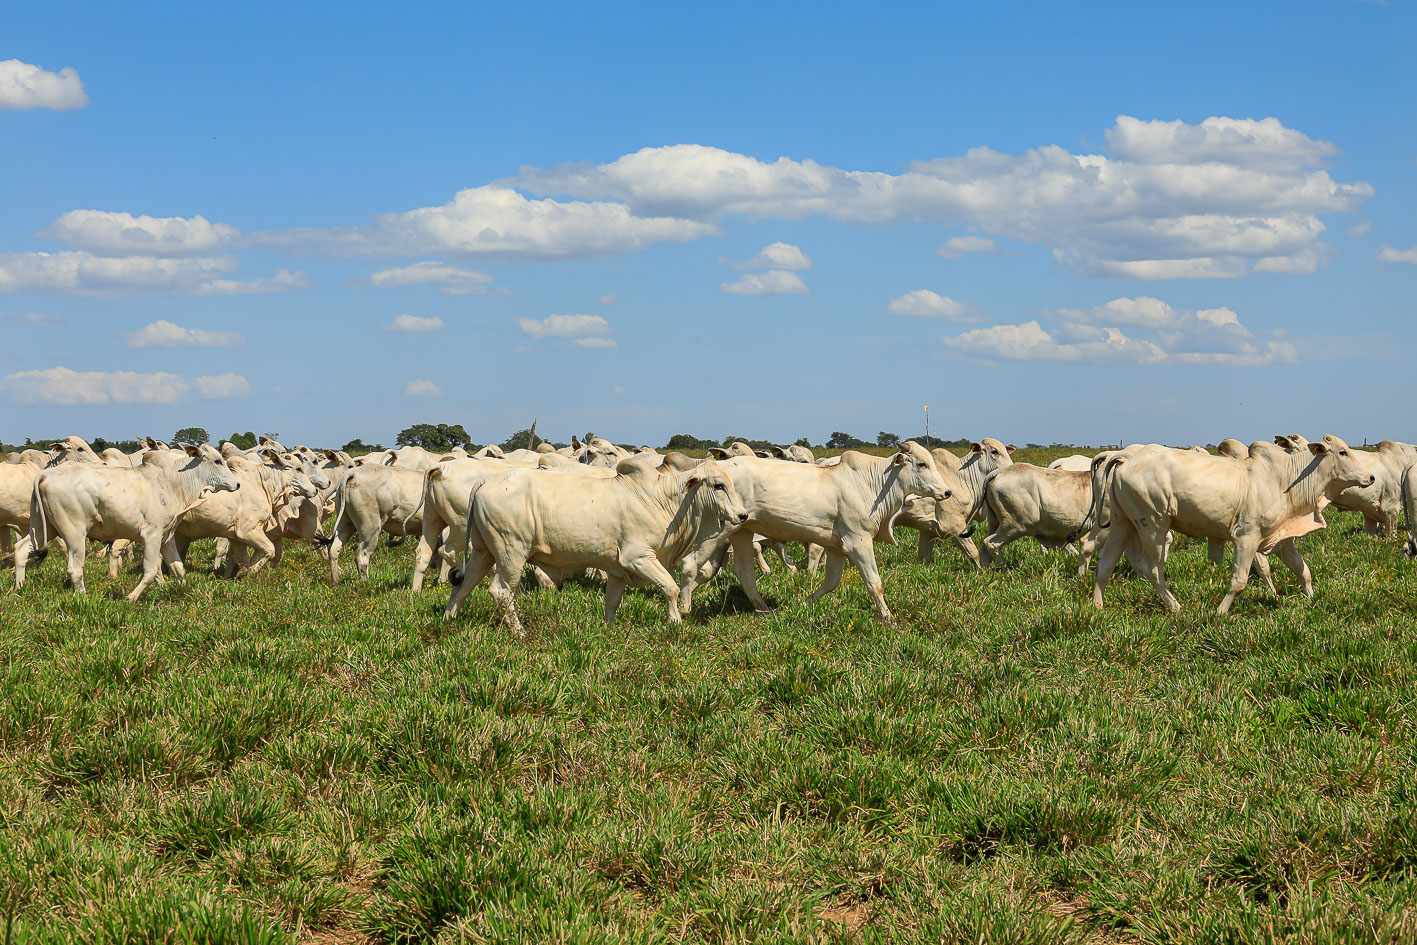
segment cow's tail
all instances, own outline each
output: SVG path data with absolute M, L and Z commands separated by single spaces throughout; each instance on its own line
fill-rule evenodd
M 1090 498 L 1087 511 L 1077 529 L 1068 533 L 1065 537 L 1066 543 L 1075 543 L 1079 536 L 1091 528 L 1094 521 L 1100 523 L 1098 527 L 1106 528 L 1109 523 L 1101 523 L 1102 505 L 1105 490 L 1109 456 L 1104 453 L 1094 457 L 1090 466 Z
M 998 467 L 987 474 L 981 486 L 985 515 L 989 533 L 996 532 L 1002 518 L 1002 514 L 996 503 L 996 498 L 992 493 L 990 487 L 1000 471 L 1006 467 Z
M 409 522 L 422 511 L 425 506 L 429 488 L 433 480 L 441 477 L 441 468 L 435 466 L 425 471 L 418 505 L 402 520 L 402 529 L 406 536 Z
M 1409 558 L 1417 557 L 1417 465 L 1407 466 L 1402 475 L 1401 491 L 1408 534 L 1407 540 L 1404 544 L 1404 553 Z
M 36 479 L 32 489 L 31 502 L 31 516 L 30 533 L 32 546 L 30 551 L 29 560 L 33 564 L 43 561 L 48 555 L 49 538 L 45 494 L 48 477 L 41 473 Z
M 346 504 L 346 491 L 356 480 L 355 473 L 351 473 L 340 486 L 336 492 L 335 498 L 336 502 L 335 518 L 332 524 L 330 535 L 317 534 L 314 539 L 315 547 L 327 550 L 331 548 L 339 531 L 339 527 L 345 512 Z
M 463 566 L 449 571 L 449 584 L 453 587 L 460 585 L 465 572 L 470 555 L 471 537 L 476 526 L 473 521 L 474 507 L 477 492 L 485 485 L 485 481 L 474 485 L 469 495 L 467 518 L 462 555 Z

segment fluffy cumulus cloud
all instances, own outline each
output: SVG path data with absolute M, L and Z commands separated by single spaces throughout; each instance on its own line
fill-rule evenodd
M 525 317 L 517 319 L 521 332 L 534 339 L 583 339 L 608 337 L 612 332 L 611 326 L 604 317 L 596 315 L 574 314 L 570 315 L 551 315 L 540 321 Z
M 917 317 L 938 318 L 958 322 L 968 322 L 984 320 L 974 307 L 926 289 L 922 289 L 909 292 L 890 301 L 887 306 L 887 311 L 892 314 Z
M 200 215 L 189 218 L 137 216 L 128 213 L 91 210 L 74 210 L 65 213 L 37 236 L 60 240 L 74 248 L 104 255 L 139 255 L 158 256 L 211 253 L 236 240 L 240 234 L 236 228 L 220 223 L 212 223 Z
M 401 314 L 394 317 L 391 323 L 383 326 L 383 331 L 398 333 L 422 333 L 442 331 L 446 325 L 440 317 L 421 317 L 408 314 Z
M 489 258 L 537 260 L 588 258 L 621 254 L 661 242 L 684 242 L 719 233 L 718 227 L 706 222 L 634 213 L 625 203 L 531 199 L 509 186 L 493 184 L 462 190 L 446 205 L 378 215 L 367 225 L 331 228 L 303 228 L 253 233 L 250 240 L 262 245 L 348 256 L 400 256 L 442 254 Z
M 62 366 L 10 374 L 0 379 L 0 390 L 14 402 L 26 404 L 81 405 L 88 406 L 110 404 L 175 404 L 196 398 L 209 399 L 225 399 L 247 395 L 251 389 L 249 382 L 242 376 L 230 373 L 189 379 L 170 373 L 103 372 L 99 371 L 77 372 Z
M 407 382 L 405 389 L 405 395 L 410 397 L 429 396 L 441 396 L 443 392 L 434 382 L 424 379 L 414 379 Z
M 763 269 L 797 271 L 811 269 L 812 261 L 798 246 L 780 241 L 767 245 L 752 259 L 732 264 L 739 269 Z
M 223 347 L 245 345 L 246 339 L 244 335 L 231 331 L 215 331 L 183 327 L 165 319 L 151 323 L 134 332 L 126 333 L 128 347 L 136 349 L 158 347 L 174 348 L 183 347 Z
M 73 68 L 67 66 L 56 73 L 16 59 L 0 61 L 0 109 L 32 110 L 38 108 L 65 110 L 81 108 L 88 104 L 89 100 L 79 76 Z
M 1405 250 L 1400 250 L 1388 245 L 1384 245 L 1377 251 L 1377 257 L 1379 261 L 1391 263 L 1402 263 L 1417 264 L 1417 245 Z
M 271 277 L 248 280 L 222 278 L 239 268 L 235 256 L 177 258 L 152 256 L 107 257 L 80 250 L 53 253 L 35 252 L 0 255 L 0 293 L 41 292 L 86 296 L 107 296 L 143 294 L 206 295 L 261 294 L 289 291 L 309 285 L 302 273 L 279 270 Z
M 809 293 L 809 288 L 796 273 L 783 270 L 771 270 L 761 273 L 747 273 L 734 283 L 720 283 L 720 291 L 725 294 L 736 295 L 787 295 Z
M 1262 337 L 1243 325 L 1234 311 L 1226 308 L 1180 310 L 1157 298 L 1120 298 L 1088 309 L 1060 309 L 1050 313 L 1047 328 L 1039 320 L 975 329 L 941 339 L 945 346 L 964 356 L 984 360 L 1058 361 L 1100 364 L 1203 364 L 1233 367 L 1256 367 L 1297 361 L 1297 352 L 1281 331 Z
M 954 259 L 972 253 L 991 253 L 996 251 L 997 246 L 994 240 L 975 236 L 961 236 L 948 239 L 937 248 L 937 255 L 944 259 Z
M 1235 276 L 1254 270 L 1308 272 L 1323 259 L 1321 214 L 1355 211 L 1374 191 L 1366 182 L 1337 182 L 1323 165 L 1338 149 L 1271 119 L 1210 118 L 1196 125 L 1120 117 L 1107 135 L 1109 154 L 1076 154 L 1053 144 L 1010 155 L 979 146 L 960 156 L 915 162 L 900 174 L 842 169 L 785 156 L 773 162 L 697 144 L 647 148 L 600 165 L 576 164 L 547 169 L 525 168 L 511 184 L 528 191 L 619 203 L 634 215 L 712 221 L 731 215 L 788 220 L 820 215 L 846 222 L 877 223 L 905 220 L 965 223 L 989 238 L 1008 238 L 1052 247 L 1061 263 L 1087 275 L 1148 279 Z
M 368 276 L 368 284 L 376 288 L 389 288 L 416 285 L 435 285 L 444 295 L 505 296 L 509 294 L 505 289 L 491 286 L 492 277 L 486 274 L 436 261 L 425 261 L 402 267 L 396 267 L 378 271 Z

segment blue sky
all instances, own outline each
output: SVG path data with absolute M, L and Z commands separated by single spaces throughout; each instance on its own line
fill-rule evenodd
M 0 437 L 165 434 L 180 426 L 280 432 L 287 441 L 337 445 L 354 436 L 386 442 L 412 422 L 462 422 L 480 443 L 529 424 L 560 440 L 588 429 L 621 441 L 662 444 L 673 432 L 823 441 L 831 431 L 916 433 L 928 402 L 933 432 L 1014 442 L 1214 441 L 1286 432 L 1416 440 L 1409 376 L 1417 282 L 1417 71 L 1410 3 L 1334 2 L 1275 4 L 715 5 L 362 8 L 358 5 L 246 5 L 241 8 L 74 4 L 13 17 L 0 44 Z

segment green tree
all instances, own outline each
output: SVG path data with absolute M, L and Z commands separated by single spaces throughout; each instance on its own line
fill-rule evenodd
M 210 442 L 210 436 L 205 429 L 197 427 L 189 427 L 180 429 L 173 435 L 172 443 L 183 443 L 204 444 Z
M 705 450 L 718 444 L 712 441 L 696 437 L 689 434 L 675 434 L 669 438 L 665 450 Z
M 828 449 L 853 449 L 871 445 L 866 442 L 855 437 L 847 433 L 835 430 L 825 444 Z
M 467 448 L 472 446 L 470 436 L 460 424 L 432 424 L 424 423 L 414 425 L 400 432 L 396 439 L 397 446 L 418 446 L 433 452 L 447 452 L 456 446 Z
M 517 431 L 499 445 L 505 451 L 509 451 L 519 449 L 531 449 L 530 440 L 531 436 L 530 429 L 528 428 Z
M 894 447 L 900 440 L 898 434 L 892 432 L 880 431 L 878 433 L 876 445 L 882 447 Z
M 371 452 L 383 451 L 383 446 L 380 444 L 366 444 L 359 438 L 355 438 L 345 444 L 341 448 L 342 451 L 354 456 L 364 455 Z
M 247 450 L 252 449 L 257 446 L 258 442 L 256 435 L 252 432 L 248 432 L 242 433 L 232 433 L 227 440 L 240 449 Z
M 808 438 L 804 436 L 796 440 L 793 444 L 807 448 L 812 448 L 812 444 Z

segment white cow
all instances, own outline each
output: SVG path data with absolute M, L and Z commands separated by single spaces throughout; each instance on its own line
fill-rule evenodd
M 14 550 L 17 572 L 22 572 L 24 560 L 28 558 L 31 547 L 29 534 L 30 502 L 34 480 L 44 468 L 47 456 L 39 451 L 28 450 L 21 454 L 15 454 L 17 461 L 0 464 L 0 554 Z M 12 541 L 11 528 L 18 532 L 18 542 Z
M 1306 596 L 1312 596 L 1312 576 L 1292 540 L 1326 525 L 1320 511 L 1325 501 L 1347 487 L 1372 485 L 1376 478 L 1354 459 L 1348 444 L 1335 436 L 1325 436 L 1322 442 L 1309 444 L 1312 460 L 1265 443 L 1253 443 L 1245 460 L 1170 450 L 1151 450 L 1111 460 L 1111 528 L 1099 557 L 1094 589 L 1094 605 L 1101 609 L 1106 582 L 1124 551 L 1135 569 L 1146 575 L 1169 610 L 1180 610 L 1180 604 L 1167 588 L 1164 570 L 1170 530 L 1200 538 L 1215 538 L 1236 543 L 1230 587 L 1217 612 L 1227 613 L 1236 595 L 1244 589 L 1255 553 L 1277 550 L 1285 564 L 1301 579 Z
M 1091 471 L 1092 456 L 1074 454 L 1059 458 L 1049 463 L 1047 468 L 1071 471 Z
M 231 574 L 242 576 L 257 573 L 267 562 L 278 563 L 285 521 L 291 517 L 291 504 L 296 498 L 313 499 L 319 490 L 295 464 L 282 468 L 268 466 L 241 456 L 231 456 L 225 460 L 240 486 L 238 490 L 214 494 L 179 518 L 174 528 L 175 544 L 185 567 L 188 547 L 194 539 L 215 538 L 231 544 L 233 548 L 226 554 L 219 553 L 212 565 L 220 573 L 230 554 Z M 254 549 L 255 557 L 251 558 L 246 549 Z
M 680 559 L 748 518 L 731 480 L 718 465 L 710 461 L 681 472 L 667 463 L 657 467 L 641 462 L 622 462 L 614 479 L 602 479 L 515 472 L 482 484 L 473 498 L 467 527 L 468 549 L 466 570 L 459 574 L 444 617 L 455 616 L 460 602 L 496 566 L 490 590 L 502 615 L 514 633 L 522 632 L 513 594 L 526 562 L 567 570 L 596 567 L 607 574 L 604 608 L 606 623 L 612 622 L 628 581 L 654 584 L 665 598 L 669 621 L 680 624 L 679 588 L 670 573 Z
M 1403 508 L 1401 484 L 1404 471 L 1417 460 L 1417 446 L 1383 439 L 1374 451 L 1354 450 L 1353 457 L 1376 477 L 1374 484 L 1365 488 L 1354 487 L 1345 490 L 1334 498 L 1335 508 L 1358 512 L 1363 515 L 1365 531 L 1372 536 L 1381 533 L 1384 538 L 1396 538 L 1399 518 Z
M 522 458 L 509 453 L 503 459 L 467 458 L 442 462 L 424 474 L 420 507 L 417 511 L 421 522 L 412 580 L 412 590 L 421 591 L 427 569 L 436 555 L 440 560 L 439 581 L 446 581 L 451 566 L 461 567 L 465 546 L 470 494 L 487 479 L 515 469 L 531 470 L 537 467 L 526 464 Z M 572 469 L 588 471 L 597 467 L 582 466 L 555 454 L 536 454 L 541 461 L 562 460 Z M 614 475 L 613 471 L 605 470 L 608 475 Z
M 335 519 L 331 537 L 316 539 L 316 544 L 327 549 L 333 584 L 338 584 L 341 573 L 339 558 L 343 545 L 357 535 L 356 564 L 360 578 L 367 578 L 371 556 L 382 531 L 394 536 L 420 535 L 422 530 L 421 509 L 424 473 L 387 466 L 362 466 L 351 471 L 337 493 Z
M 985 508 L 988 531 L 979 548 L 981 559 L 987 565 L 1000 566 L 1004 565 L 1003 550 L 1009 543 L 1024 537 L 1034 537 L 1047 550 L 1069 546 L 1087 518 L 1092 503 L 1091 470 L 1073 470 L 1018 463 L 998 468 L 985 481 Z M 1077 536 L 1078 575 L 1086 574 L 1095 546 L 1098 529 L 1088 529 Z
M 960 459 L 944 448 L 935 448 L 932 452 L 937 468 L 951 495 L 943 501 L 921 496 L 911 497 L 896 520 L 895 525 L 916 529 L 919 533 L 917 562 L 924 565 L 932 560 L 934 543 L 941 540 L 953 541 L 965 556 L 977 569 L 980 565 L 979 553 L 971 537 L 974 529 L 973 522 L 977 507 L 973 481 L 962 475 Z
M 67 550 L 69 579 L 77 592 L 84 592 L 84 566 L 87 538 L 105 542 L 126 539 L 144 543 L 143 577 L 127 599 L 134 602 L 160 574 L 161 563 L 165 560 L 179 579 L 184 573 L 171 536 L 178 517 L 201 501 L 212 491 L 234 491 L 240 486 L 225 461 L 211 445 L 186 446 L 184 455 L 175 451 L 152 451 L 137 468 L 118 468 L 81 463 L 65 464 L 43 471 L 36 478 L 31 499 L 30 534 L 34 549 L 43 549 L 56 537 L 63 539 Z M 17 561 L 17 587 L 23 584 L 23 568 Z
M 1408 536 L 1404 544 L 1404 553 L 1408 558 L 1417 557 L 1417 463 L 1409 466 L 1403 471 L 1400 484 L 1403 507 L 1406 520 Z
M 818 600 L 838 586 L 848 559 L 859 569 L 881 619 L 891 620 L 874 552 L 875 540 L 895 543 L 889 527 L 910 495 L 924 495 L 938 500 L 950 497 L 931 454 L 913 441 L 906 441 L 892 457 L 879 458 L 848 450 L 836 466 L 826 467 L 741 457 L 723 463 L 751 517 L 747 524 L 689 556 L 685 563 L 685 582 L 680 594 L 680 609 L 688 614 L 694 587 L 710 579 L 723 561 L 723 549 L 732 544 L 735 573 L 753 606 L 761 612 L 768 609 L 757 588 L 751 548 L 752 535 L 759 534 L 782 541 L 820 544 L 826 551 L 826 575 L 810 599 Z

